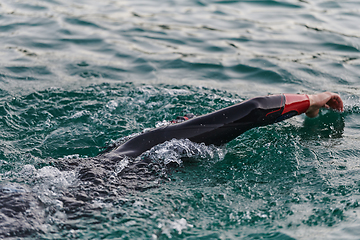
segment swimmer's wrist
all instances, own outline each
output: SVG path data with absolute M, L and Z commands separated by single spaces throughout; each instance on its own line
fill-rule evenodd
M 296 111 L 297 113 L 297 115 L 299 115 L 306 112 L 309 108 L 311 104 L 310 103 L 310 99 L 308 95 L 304 94 L 284 94 L 286 101 L 285 99 L 285 104 L 283 112 L 283 114 L 285 114 L 291 111 Z
M 309 100 L 310 104 L 309 107 L 305 113 L 307 117 L 313 118 L 317 116 L 319 112 L 320 108 L 316 106 L 317 100 L 315 95 L 308 95 Z

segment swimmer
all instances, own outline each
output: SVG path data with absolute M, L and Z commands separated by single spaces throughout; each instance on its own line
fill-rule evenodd
M 278 122 L 296 115 L 304 113 L 310 117 L 316 117 L 321 106 L 343 112 L 343 102 L 337 94 L 327 92 L 314 95 L 303 95 L 287 94 L 255 98 L 205 115 L 196 117 L 192 115 L 177 118 L 172 124 L 137 135 L 121 145 L 115 147 L 95 157 L 77 158 L 50 159 L 48 169 L 54 171 L 53 166 L 57 168 L 56 172 L 57 176 L 67 176 L 75 172 L 78 180 L 72 185 L 64 188 L 63 184 L 55 185 L 46 183 L 44 186 L 40 177 L 39 182 L 41 189 L 45 188 L 44 198 L 39 197 L 39 189 L 35 191 L 27 191 L 28 186 L 22 187 L 20 183 L 17 188 L 26 190 L 12 192 L 8 190 L 6 185 L 0 185 L 1 199 L 0 218 L 0 238 L 9 236 L 30 235 L 37 232 L 42 232 L 47 218 L 44 212 L 50 215 L 56 214 L 60 211 L 65 213 L 68 219 L 86 218 L 90 209 L 98 210 L 98 204 L 93 204 L 100 199 L 116 199 L 134 191 L 144 191 L 150 188 L 156 187 L 162 178 L 162 174 L 158 174 L 161 168 L 157 163 L 148 163 L 146 159 L 134 159 L 134 161 L 125 158 L 125 156 L 136 157 L 158 144 L 174 139 L 188 139 L 194 142 L 209 144 L 220 145 L 230 141 L 242 133 L 252 128 Z M 48 196 L 47 191 L 53 192 L 55 188 L 58 192 Z M 35 186 L 38 180 L 35 176 Z M 24 171 L 33 169 L 28 167 Z M 44 207 L 46 210 L 38 211 Z M 31 176 L 32 172 L 25 175 Z M 125 161 L 119 164 L 123 158 Z
M 343 102 L 339 95 L 331 92 L 325 92 L 313 95 L 299 94 L 290 94 L 274 95 L 254 98 L 226 108 L 204 115 L 195 117 L 191 114 L 179 117 L 168 126 L 160 127 L 150 131 L 143 133 L 132 138 L 123 144 L 115 147 L 100 154 L 100 156 L 111 160 L 120 160 L 123 156 L 136 157 L 140 155 L 144 152 L 159 144 L 172 139 L 188 139 L 197 143 L 220 145 L 227 143 L 246 131 L 252 128 L 279 122 L 297 115 L 304 113 L 311 118 L 316 117 L 322 107 L 343 112 Z

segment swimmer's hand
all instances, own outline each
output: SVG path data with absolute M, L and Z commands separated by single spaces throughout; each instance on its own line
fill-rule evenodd
M 324 107 L 328 109 L 333 109 L 338 111 L 343 112 L 343 102 L 339 95 L 334 93 L 328 92 L 323 92 L 325 93 L 321 93 L 313 95 L 308 95 L 310 102 L 310 106 L 306 112 L 306 115 L 311 118 L 315 117 L 318 115 L 319 111 L 320 108 Z

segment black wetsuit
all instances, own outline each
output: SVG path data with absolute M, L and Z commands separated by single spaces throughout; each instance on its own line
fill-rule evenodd
M 126 156 L 135 157 L 148 150 L 156 145 L 172 139 L 188 139 L 194 142 L 208 144 L 221 145 L 230 141 L 251 128 L 266 125 L 280 121 L 305 112 L 308 108 L 310 104 L 309 99 L 307 95 L 288 94 L 278 95 L 254 98 L 232 106 L 204 115 L 192 118 L 188 120 L 166 126 L 162 127 L 140 134 L 108 152 L 101 155 L 110 159 L 117 159 L 122 156 Z
M 126 156 L 135 157 L 157 145 L 169 140 L 187 138 L 194 142 L 221 145 L 235 138 L 240 134 L 253 127 L 274 123 L 306 111 L 310 105 L 307 95 L 287 95 L 281 95 L 255 98 L 241 103 L 203 116 L 179 119 L 173 124 L 143 133 L 114 148 L 95 157 L 85 158 L 68 158 L 51 160 L 50 165 L 62 171 L 75 172 L 78 180 L 75 184 L 68 187 L 61 184 L 58 186 L 51 177 L 44 176 L 40 173 L 34 175 L 32 182 L 39 190 L 31 191 L 26 190 L 31 186 L 25 186 L 23 191 L 20 183 L 14 191 L 10 191 L 6 184 L 0 184 L 0 237 L 16 236 L 21 237 L 43 232 L 43 227 L 50 217 L 60 211 L 66 214 L 67 219 L 84 219 L 93 217 L 88 211 L 98 211 L 98 205 L 93 203 L 101 199 L 106 199 L 106 203 L 113 200 L 116 204 L 122 201 L 119 197 L 134 191 L 143 191 L 157 186 L 162 178 L 162 166 L 157 163 L 150 164 L 143 159 L 138 159 L 134 161 L 125 161 L 120 167 L 118 163 Z M 41 195 L 39 189 L 48 189 L 56 194 L 47 195 Z M 34 174 L 26 174 L 25 179 L 30 176 Z M 13 185 L 19 180 L 14 178 Z M 57 176 L 63 176 L 57 172 Z M 46 179 L 46 185 L 42 184 Z

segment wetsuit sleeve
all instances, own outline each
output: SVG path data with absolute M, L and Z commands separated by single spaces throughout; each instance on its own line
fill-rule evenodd
M 131 157 L 135 157 L 148 150 L 156 145 L 172 139 L 188 139 L 194 142 L 217 145 L 221 145 L 230 141 L 251 128 L 272 124 L 305 112 L 310 107 L 310 102 L 307 95 L 284 94 L 280 95 L 268 96 L 255 98 L 208 114 L 190 119 L 182 122 L 159 128 L 153 130 L 139 135 L 131 139 L 108 153 L 110 157 L 115 157 L 119 155 L 126 155 Z
M 286 100 L 285 101 L 285 106 L 282 114 L 285 114 L 292 111 L 296 111 L 297 114 L 301 114 L 306 112 L 310 105 L 310 101 L 308 95 L 302 94 L 284 94 Z

